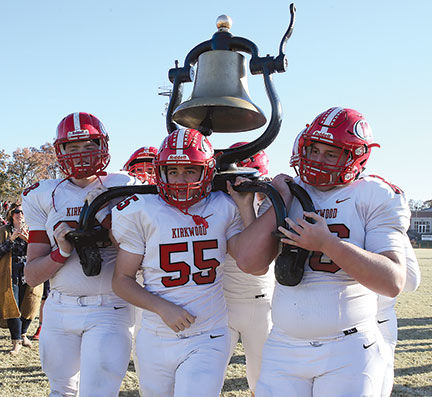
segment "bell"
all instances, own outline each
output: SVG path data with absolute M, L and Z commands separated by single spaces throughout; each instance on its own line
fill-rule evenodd
M 266 119 L 262 112 L 250 99 L 248 90 L 245 57 L 237 52 L 226 50 L 214 50 L 201 53 L 197 61 L 197 73 L 191 96 L 188 100 L 180 104 L 173 112 L 173 120 L 187 128 L 202 129 L 209 129 L 216 132 L 237 132 L 253 130 L 261 127 L 266 123 Z

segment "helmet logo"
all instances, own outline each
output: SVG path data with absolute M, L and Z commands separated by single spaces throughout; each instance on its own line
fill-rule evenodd
M 367 121 L 365 120 L 359 120 L 354 124 L 353 131 L 355 135 L 361 139 L 368 141 L 372 140 L 373 136 L 372 135 L 372 131 Z
M 320 131 L 317 130 L 312 133 L 312 136 L 316 137 L 325 138 L 323 139 L 333 140 L 333 134 L 329 133 L 330 132 Z
M 184 154 L 179 155 L 175 154 L 170 154 L 167 159 L 167 161 L 177 161 L 190 160 L 188 155 Z
M 88 130 L 86 129 L 76 129 L 78 130 L 68 131 L 67 136 L 69 140 L 82 140 L 90 137 L 90 134 Z
M 201 144 L 202 148 L 202 150 L 206 153 L 212 152 L 211 151 L 207 142 L 206 139 L 203 139 Z

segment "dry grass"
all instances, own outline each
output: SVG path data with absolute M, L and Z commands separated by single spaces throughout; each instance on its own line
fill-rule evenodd
M 422 273 L 422 282 L 418 290 L 414 293 L 402 294 L 399 298 L 397 307 L 399 330 L 399 340 L 396 351 L 395 376 L 395 384 L 392 397 L 432 396 L 432 253 L 432 249 L 416 249 L 416 254 L 420 262 Z M 40 367 L 37 343 L 30 349 L 25 348 L 17 357 L 11 357 L 8 353 L 10 346 L 9 333 L 7 329 L 0 329 L 0 397 L 35 397 L 48 396 L 49 392 L 48 381 Z M 245 361 L 241 345 L 238 345 L 230 364 L 222 393 L 222 397 L 245 397 L 250 395 L 247 386 L 245 375 Z M 120 396 L 125 397 L 139 396 L 136 375 L 131 361 L 128 372 L 121 387 Z M 30 335 L 35 331 L 36 321 L 29 330 Z

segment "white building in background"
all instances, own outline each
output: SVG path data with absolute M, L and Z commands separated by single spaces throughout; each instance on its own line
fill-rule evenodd
M 410 236 L 411 240 L 415 240 L 423 247 L 432 247 L 432 207 L 427 209 L 421 210 L 411 212 L 411 218 L 410 227 L 408 233 Z

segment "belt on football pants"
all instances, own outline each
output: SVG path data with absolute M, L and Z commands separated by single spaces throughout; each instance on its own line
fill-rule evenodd
M 323 343 L 334 341 L 357 333 L 366 331 L 376 329 L 376 323 L 366 323 L 355 327 L 338 332 L 340 333 L 326 337 L 320 337 L 316 338 L 304 339 L 293 338 L 285 332 L 279 328 L 279 332 L 287 336 L 287 341 L 292 344 L 297 345 L 303 345 L 308 344 L 314 347 L 322 346 Z
M 118 303 L 121 298 L 111 295 L 104 295 L 82 296 L 78 296 L 66 295 L 59 292 L 55 290 L 50 290 L 49 296 L 53 301 L 57 303 L 73 305 L 82 306 L 100 306 L 104 304 L 114 303 L 114 302 Z

